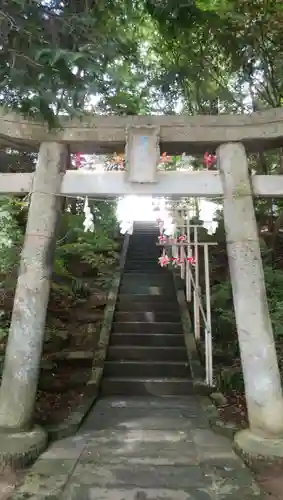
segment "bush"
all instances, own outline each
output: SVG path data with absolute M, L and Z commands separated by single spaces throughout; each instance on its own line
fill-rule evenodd
M 0 274 L 8 274 L 13 270 L 18 263 L 20 254 L 21 247 L 23 240 L 23 234 L 17 221 L 17 213 L 22 210 L 23 204 L 14 200 L 14 199 L 6 197 L 1 197 L 0 200 Z
M 220 337 L 233 335 L 236 331 L 236 326 L 232 294 L 232 288 L 229 280 L 212 287 L 212 296 L 211 294 L 212 309 L 214 317 L 215 335 L 220 335 Z M 274 269 L 270 266 L 265 266 L 264 269 L 266 289 L 267 293 L 269 309 L 275 337 L 277 339 L 283 336 L 283 271 L 278 269 Z
M 53 277 L 52 290 L 60 294 L 65 293 L 75 297 L 79 295 L 86 298 L 89 293 L 88 285 L 80 278 L 79 268 L 85 266 L 84 275 L 88 274 L 98 279 L 101 288 L 108 286 L 109 280 L 117 263 L 119 255 L 119 246 L 114 237 L 118 227 L 115 211 L 115 204 L 105 201 L 91 202 L 94 218 L 95 232 L 84 232 L 83 225 L 84 217 L 82 200 L 76 200 L 75 214 L 71 213 L 69 205 L 67 205 L 61 217 L 60 229 L 57 242 L 53 270 Z M 0 200 L 0 266 L 2 295 L 9 290 L 13 291 L 15 285 L 17 273 L 27 217 L 28 207 L 26 203 L 15 198 L 3 197 Z

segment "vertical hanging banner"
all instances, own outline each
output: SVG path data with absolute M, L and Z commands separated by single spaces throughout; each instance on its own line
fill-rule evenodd
M 153 183 L 157 182 L 157 166 L 160 160 L 159 137 L 160 127 L 146 126 L 128 126 L 126 133 L 126 163 L 127 181 L 135 183 Z

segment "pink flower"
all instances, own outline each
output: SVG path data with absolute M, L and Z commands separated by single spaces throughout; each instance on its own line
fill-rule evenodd
M 179 241 L 180 242 L 184 242 L 186 240 L 186 236 L 182 235 L 181 236 L 180 235 L 178 239 Z
M 166 243 L 167 239 L 165 236 L 162 235 L 158 237 L 159 243 Z
M 188 257 L 186 260 L 193 265 L 196 264 L 196 261 L 194 257 Z
M 80 153 L 76 153 L 75 158 L 75 165 L 78 170 L 81 166 L 81 160 L 82 154 Z
M 203 161 L 207 169 L 214 165 L 216 163 L 217 159 L 216 155 L 209 154 L 207 151 L 204 155 Z
M 169 257 L 165 254 L 163 255 L 158 259 L 160 267 L 164 267 L 168 265 L 170 261 Z

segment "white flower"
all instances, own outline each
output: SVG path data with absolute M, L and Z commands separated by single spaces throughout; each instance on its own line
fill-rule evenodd
M 215 232 L 218 226 L 218 222 L 214 221 L 212 221 L 208 223 L 204 223 L 203 226 L 207 231 L 208 234 L 211 235 L 215 234 Z
M 94 226 L 93 215 L 91 212 L 88 202 L 88 198 L 87 196 L 85 200 L 84 209 L 85 219 L 83 223 L 84 229 L 85 232 L 89 231 L 94 232 Z

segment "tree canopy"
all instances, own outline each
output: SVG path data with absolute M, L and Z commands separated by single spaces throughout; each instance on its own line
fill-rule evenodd
M 215 114 L 225 112 L 241 112 L 273 106 L 281 106 L 283 87 L 281 75 L 283 40 L 281 34 L 283 23 L 282 1 L 278 0 L 191 0 L 186 3 L 177 1 L 154 2 L 150 0 L 75 1 L 71 0 L 2 0 L 0 4 L 0 79 L 1 83 L 0 104 L 33 115 L 41 114 L 51 124 L 56 115 L 92 111 L 99 113 L 133 114 L 186 112 Z

